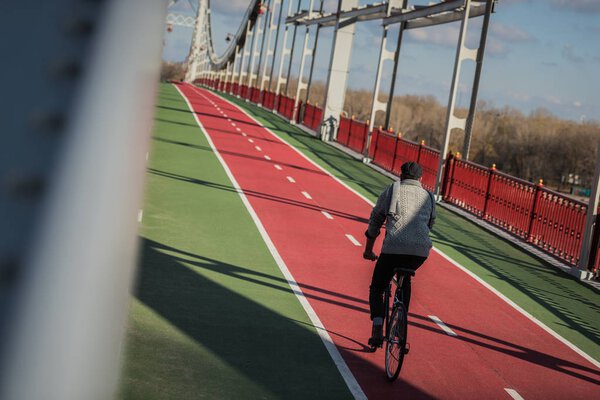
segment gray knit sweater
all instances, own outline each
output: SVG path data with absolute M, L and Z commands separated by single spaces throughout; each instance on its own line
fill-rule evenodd
M 435 219 L 435 204 L 430 193 L 423 189 L 419 180 L 406 179 L 388 186 L 379 197 L 377 202 L 373 209 L 370 217 L 368 229 L 366 233 L 371 238 L 377 237 L 380 233 L 381 226 L 386 222 L 386 232 L 381 253 L 413 255 L 427 257 L 432 246 L 429 233 Z

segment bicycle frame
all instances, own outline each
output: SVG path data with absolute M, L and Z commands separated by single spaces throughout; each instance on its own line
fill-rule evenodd
M 399 303 L 403 302 L 402 286 L 404 282 L 404 274 L 398 272 L 395 277 L 394 281 L 396 285 L 396 289 L 394 293 L 394 298 L 392 304 L 392 313 L 390 313 L 390 305 L 391 289 L 392 283 L 389 284 L 387 290 L 386 288 L 384 303 L 385 301 L 385 314 L 384 312 L 385 320 L 384 319 L 385 327 L 385 336 L 384 340 L 389 340 L 389 322 L 390 316 Z

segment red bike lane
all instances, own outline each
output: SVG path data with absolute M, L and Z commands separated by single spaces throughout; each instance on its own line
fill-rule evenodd
M 367 398 L 450 399 L 508 399 L 521 397 L 525 399 L 591 399 L 600 397 L 599 385 L 600 374 L 597 368 L 498 297 L 474 279 L 434 251 L 414 279 L 409 322 L 409 340 L 411 349 L 398 380 L 393 385 L 384 380 L 383 351 L 368 353 L 366 343 L 371 330 L 368 312 L 368 290 L 373 264 L 361 258 L 364 231 L 371 207 L 365 200 L 323 171 L 252 119 L 236 106 L 205 90 L 181 84 L 178 88 L 185 94 L 214 145 L 238 183 L 283 260 L 326 329 Z M 429 317 L 435 316 L 445 323 L 457 336 L 449 335 Z

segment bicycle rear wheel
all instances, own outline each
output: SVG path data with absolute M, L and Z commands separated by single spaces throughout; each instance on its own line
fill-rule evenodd
M 407 317 L 404 305 L 401 302 L 394 310 L 390 319 L 390 325 L 388 337 L 386 343 L 385 366 L 387 379 L 390 381 L 394 381 L 399 375 L 403 362 L 405 353 L 407 333 Z

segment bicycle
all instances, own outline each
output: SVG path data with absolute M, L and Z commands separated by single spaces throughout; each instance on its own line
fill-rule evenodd
M 403 293 L 402 289 L 406 275 L 410 277 L 415 275 L 415 271 L 410 269 L 396 268 L 394 271 L 395 278 L 393 281 L 396 287 L 390 313 L 389 300 L 391 296 L 391 282 L 385 292 L 384 302 L 385 312 L 384 326 L 385 358 L 385 366 L 386 376 L 389 381 L 394 381 L 399 375 L 405 355 L 409 353 L 409 346 L 407 346 L 407 310 L 404 304 Z M 377 347 L 382 347 L 383 343 L 378 346 L 372 346 L 370 350 L 375 351 Z

